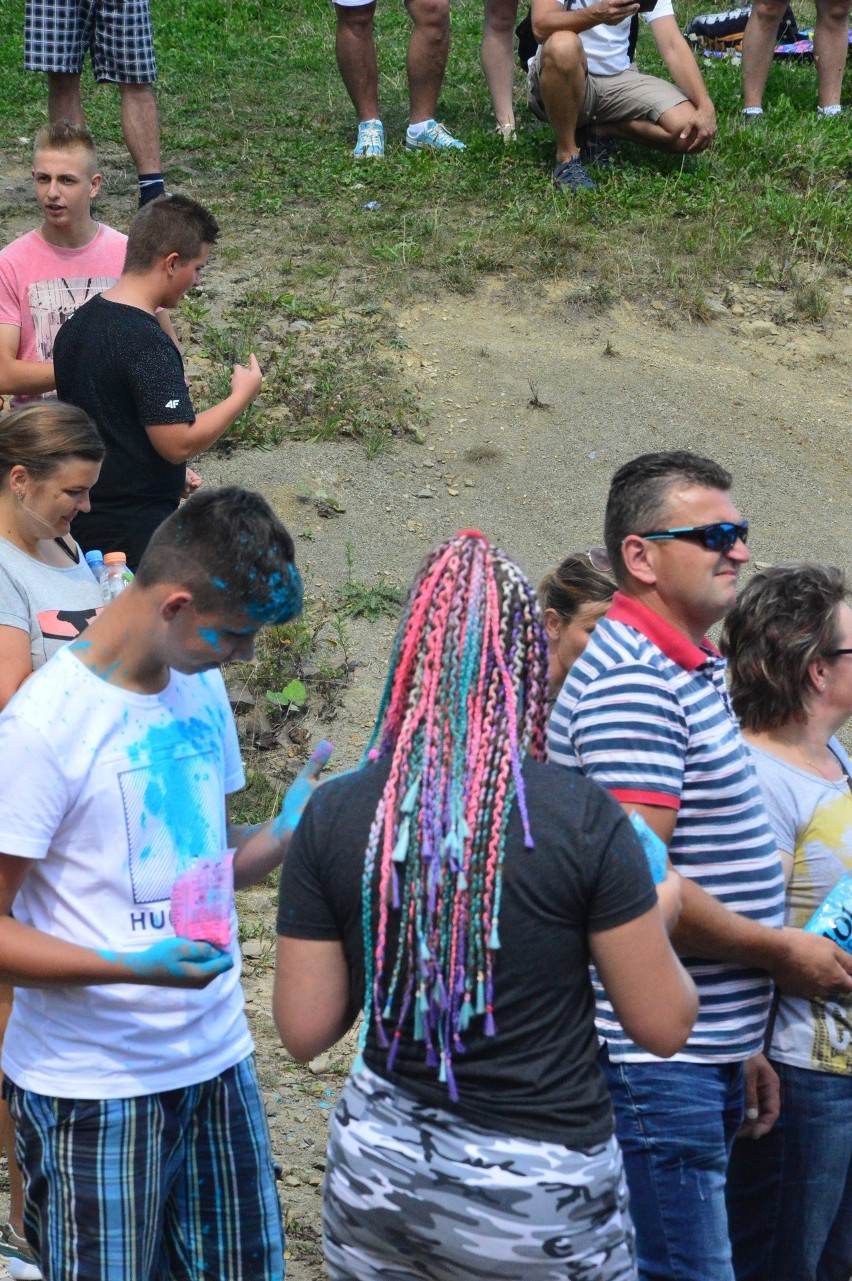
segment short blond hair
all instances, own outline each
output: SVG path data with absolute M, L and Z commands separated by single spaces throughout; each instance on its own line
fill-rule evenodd
M 64 120 L 60 120 L 49 124 L 41 128 L 36 135 L 34 144 L 33 159 L 41 151 L 50 150 L 68 152 L 75 150 L 85 151 L 89 161 L 90 174 L 98 172 L 98 159 L 93 136 L 87 128 Z

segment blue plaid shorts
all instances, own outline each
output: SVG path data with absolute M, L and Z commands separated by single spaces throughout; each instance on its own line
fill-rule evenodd
M 148 0 L 27 0 L 25 23 L 25 68 L 30 71 L 77 74 L 82 71 L 87 50 L 91 52 L 92 67 L 96 80 L 130 84 L 151 84 L 156 80 L 157 72 Z
M 126 1099 L 75 1100 L 50 1097 L 24 1090 L 6 1078 L 3 1091 L 17 1124 L 17 1155 L 25 1177 L 25 1230 L 46 1281 L 201 1281 L 284 1281 L 284 1240 L 266 1119 L 252 1056 L 211 1080 L 172 1091 Z

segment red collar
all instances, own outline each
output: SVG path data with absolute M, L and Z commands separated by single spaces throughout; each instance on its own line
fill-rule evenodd
M 712 658 L 719 657 L 719 652 L 710 640 L 705 637 L 700 648 L 649 607 L 617 590 L 606 616 L 608 620 L 624 623 L 644 635 L 668 657 L 687 671 L 695 670 Z

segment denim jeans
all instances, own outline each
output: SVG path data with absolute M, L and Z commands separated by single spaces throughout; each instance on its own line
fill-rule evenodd
M 734 1145 L 729 1172 L 728 1201 L 735 1270 L 738 1281 L 847 1281 L 852 1273 L 852 1076 L 810 1070 L 773 1062 L 782 1082 L 782 1113 L 773 1130 L 761 1140 L 741 1139 Z
M 734 1281 L 725 1200 L 726 1172 L 731 1145 L 744 1113 L 742 1064 L 638 1063 L 610 1063 L 604 1049 L 599 1060 L 608 1080 L 614 1108 L 616 1133 L 623 1152 L 635 1228 L 641 1281 Z

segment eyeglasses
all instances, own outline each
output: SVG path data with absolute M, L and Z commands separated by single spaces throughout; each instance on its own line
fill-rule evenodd
M 848 647 L 846 648 L 841 648 L 835 649 L 826 653 L 825 657 L 830 658 L 838 656 L 852 654 L 852 648 Z
M 607 574 L 612 574 L 612 567 L 608 553 L 605 547 L 599 546 L 594 546 L 589 548 L 585 555 L 592 567 L 598 571 Z
M 707 549 L 719 552 L 729 552 L 739 538 L 744 544 L 748 538 L 749 522 L 745 519 L 742 523 L 720 522 L 701 526 L 673 528 L 668 530 L 651 532 L 641 535 L 641 538 L 652 540 L 682 539 L 698 541 Z

